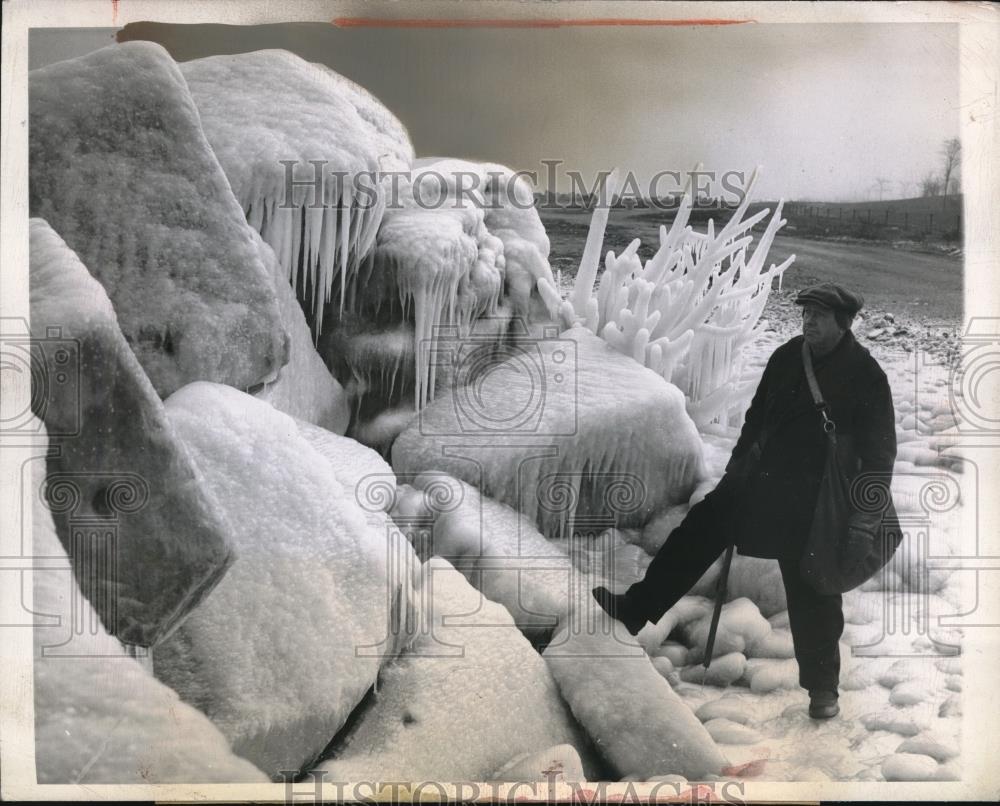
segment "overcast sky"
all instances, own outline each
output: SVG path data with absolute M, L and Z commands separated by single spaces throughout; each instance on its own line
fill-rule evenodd
M 328 65 L 371 90 L 405 123 L 419 156 L 452 156 L 500 162 L 519 169 L 542 171 L 542 159 L 557 159 L 586 175 L 619 165 L 646 179 L 658 170 L 688 170 L 700 161 L 718 172 L 764 166 L 757 198 L 840 200 L 878 198 L 875 177 L 893 181 L 886 198 L 918 194 L 918 180 L 938 166 L 941 141 L 959 135 L 958 26 L 939 24 L 761 24 L 719 27 L 508 29 L 340 29 L 325 24 L 303 23 L 248 27 L 205 25 L 133 25 L 124 35 L 161 42 L 178 60 L 279 46 Z M 76 56 L 112 42 L 115 29 L 35 30 L 30 39 L 32 67 Z

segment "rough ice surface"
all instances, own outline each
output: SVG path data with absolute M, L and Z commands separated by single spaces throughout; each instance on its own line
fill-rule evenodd
M 376 171 L 406 171 L 414 155 L 404 126 L 375 98 L 359 86 L 322 65 L 312 64 L 285 50 L 263 50 L 250 53 L 216 56 L 185 62 L 181 68 L 199 110 L 206 136 L 214 149 L 248 221 L 273 249 L 293 286 L 308 300 L 315 334 L 321 329 L 325 306 L 332 302 L 335 281 L 340 295 L 335 304 L 343 309 L 344 295 L 361 262 L 372 247 L 386 204 L 386 186 L 375 179 Z M 286 184 L 287 170 L 298 185 L 290 192 Z
M 307 321 L 293 290 L 270 248 L 255 231 L 251 230 L 259 254 L 273 281 L 283 323 L 289 335 L 289 358 L 274 381 L 265 384 L 254 395 L 272 404 L 279 411 L 342 435 L 347 429 L 350 417 L 349 403 L 345 391 L 331 374 L 316 350 Z
M 29 80 L 30 214 L 45 218 L 105 288 L 113 304 L 122 331 L 161 398 L 192 380 L 210 380 L 245 389 L 273 377 L 286 358 L 287 343 L 272 283 L 258 255 L 245 220 L 200 124 L 199 115 L 179 68 L 161 46 L 146 42 L 129 42 L 31 71 Z
M 584 726 L 598 750 L 621 776 L 633 775 L 645 780 L 657 775 L 680 774 L 692 780 L 710 774 L 720 774 L 727 762 L 705 728 L 654 667 L 636 642 L 606 616 L 595 604 L 579 617 L 586 623 L 569 626 L 560 631 L 543 653 L 563 695 L 577 720 Z
M 301 437 L 295 421 L 263 402 L 227 387 L 199 382 L 177 392 L 165 403 L 168 412 L 231 524 L 238 557 L 218 588 L 154 654 L 155 674 L 208 715 L 231 741 L 235 750 L 269 774 L 301 768 L 327 745 L 374 681 L 384 655 L 395 651 L 400 632 L 392 626 L 412 623 L 412 565 L 409 545 L 371 524 L 351 489 L 345 488 L 329 461 Z
M 428 600 L 429 629 L 421 634 L 406 652 L 382 669 L 372 705 L 360 715 L 357 723 L 334 749 L 334 756 L 316 768 L 326 771 L 328 780 L 359 781 L 487 780 L 504 765 L 520 754 L 543 752 L 555 745 L 570 744 L 582 754 L 584 771 L 593 771 L 593 759 L 585 738 L 563 702 L 547 666 L 515 626 L 504 608 L 482 597 L 446 560 L 435 558 L 425 564 L 420 595 Z
M 212 590 L 232 560 L 230 533 L 187 450 L 169 422 L 162 403 L 121 332 L 106 292 L 45 220 L 29 220 L 31 333 L 40 349 L 33 351 L 48 382 L 34 388 L 33 408 L 47 424 L 54 453 L 47 462 L 50 475 L 47 493 L 60 538 L 72 557 L 77 577 L 107 630 L 124 642 L 148 646 L 165 637 Z M 102 525 L 100 543 L 88 543 L 81 522 Z
M 392 465 L 398 474 L 414 474 L 437 469 L 476 486 L 484 493 L 530 516 L 546 536 L 571 534 L 575 520 L 600 519 L 604 526 L 642 524 L 657 510 L 686 499 L 703 472 L 700 439 L 684 408 L 683 394 L 655 373 L 626 358 L 583 328 L 574 328 L 558 336 L 525 345 L 521 353 L 490 369 L 473 385 L 457 388 L 435 399 L 397 439 L 392 448 Z
M 180 700 L 176 693 L 157 680 L 107 631 L 75 581 L 69 557 L 56 534 L 53 521 L 39 494 L 33 495 L 32 534 L 33 555 L 50 559 L 33 570 L 34 660 L 35 768 L 39 784 L 147 784 L 170 783 L 263 783 L 269 779 L 249 762 L 234 755 L 222 733 L 203 714 Z M 30 482 L 37 493 L 44 482 L 44 463 L 37 462 Z
M 741 414 L 755 386 L 742 378 L 744 348 L 759 334 L 755 330 L 775 278 L 779 279 L 795 257 L 766 269 L 764 263 L 775 234 L 786 223 L 781 217 L 781 202 L 753 250 L 750 229 L 770 213 L 766 209 L 746 218 L 756 171 L 738 208 L 717 234 L 710 220 L 705 233 L 697 233 L 687 224 L 693 203 L 686 193 L 669 229 L 661 225 L 659 250 L 645 263 L 636 254 L 641 241 L 634 239 L 620 256 L 608 251 L 597 294 L 593 292 L 608 213 L 607 205 L 595 210 L 574 288 L 560 309 L 564 324 L 580 323 L 622 352 L 677 384 L 687 396 L 689 413 L 699 426 Z M 610 197 L 617 191 L 616 173 L 611 175 L 608 190 Z

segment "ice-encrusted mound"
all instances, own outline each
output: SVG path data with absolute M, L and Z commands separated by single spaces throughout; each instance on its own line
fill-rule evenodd
M 417 159 L 413 164 L 413 182 L 437 181 L 440 176 L 454 194 L 472 185 L 476 190 L 475 198 L 485 212 L 484 221 L 490 233 L 503 243 L 505 262 L 504 293 L 514 315 L 528 323 L 545 323 L 557 321 L 561 300 L 548 260 L 550 243 L 534 202 L 533 190 L 526 180 L 508 167 L 494 163 L 480 163 L 457 159 Z
M 330 372 L 317 351 L 305 316 L 292 288 L 277 261 L 272 250 L 255 231 L 250 230 L 262 260 L 273 281 L 282 319 L 289 335 L 289 361 L 280 370 L 276 379 L 255 392 L 255 396 L 267 401 L 280 411 L 335 433 L 343 434 L 348 427 L 350 411 L 346 392 Z
M 123 336 L 106 292 L 44 219 L 29 220 L 31 333 L 36 341 L 32 371 L 34 411 L 45 421 L 55 453 L 48 460 L 48 496 L 60 538 L 72 557 L 77 578 L 102 619 L 104 628 L 124 642 L 148 646 L 163 638 L 213 589 L 232 560 L 229 530 L 190 455 L 167 418 L 164 407 Z M 88 546 L 80 522 L 101 525 L 99 542 Z
M 655 668 L 636 642 L 623 630 L 614 629 L 609 619 L 594 603 L 585 616 L 557 633 L 543 655 L 574 715 L 588 732 L 596 747 L 621 776 L 637 776 L 638 780 L 650 780 L 654 775 L 679 774 L 691 779 L 722 772 L 726 760 L 700 721 Z
M 576 573 L 571 559 L 562 548 L 542 536 L 528 517 L 505 505 L 489 498 L 470 485 L 439 473 L 425 473 L 414 479 L 414 487 L 424 493 L 432 514 L 436 514 L 433 526 L 433 545 L 428 551 L 451 561 L 485 597 L 504 606 L 520 629 L 531 639 L 547 636 L 568 616 L 571 595 L 590 600 L 589 585 Z M 440 514 L 435 513 L 435 500 L 442 502 Z
M 122 331 L 161 398 L 190 381 L 209 380 L 245 389 L 272 378 L 287 359 L 287 342 L 273 286 L 225 176 L 202 131 L 199 114 L 178 67 L 161 46 L 146 42 L 131 42 L 34 70 L 29 76 L 30 214 L 45 218 L 108 291 Z
M 214 56 L 187 62 L 180 66 L 199 110 L 206 134 L 250 223 L 273 248 L 283 269 L 312 311 L 314 332 L 319 332 L 326 304 L 331 300 L 337 274 L 341 304 L 361 259 L 371 250 L 386 205 L 386 188 L 376 174 L 380 171 L 406 171 L 414 155 L 404 126 L 372 94 L 323 65 L 312 64 L 285 50 L 264 50 L 248 53 Z M 288 192 L 286 170 L 300 185 Z
M 231 523 L 238 557 L 219 587 L 154 654 L 156 675 L 207 714 L 231 741 L 235 750 L 269 774 L 300 768 L 324 748 L 374 681 L 384 655 L 397 649 L 391 624 L 411 621 L 413 551 L 384 516 L 381 529 L 368 520 L 377 513 L 363 510 L 330 463 L 301 437 L 295 421 L 263 402 L 227 387 L 199 382 L 176 392 L 166 403 L 167 411 Z
M 135 658 L 127 657 L 125 647 L 105 630 L 73 577 L 70 560 L 56 535 L 50 512 L 42 505 L 43 464 L 36 461 L 33 475 L 32 554 L 48 560 L 33 570 L 34 669 L 35 762 L 38 784 L 262 783 L 269 779 L 249 762 L 234 755 L 221 732 L 202 714 L 181 700 L 176 693 L 155 679 Z
M 472 384 L 456 387 L 432 401 L 397 439 L 392 448 L 392 465 L 399 475 L 439 470 L 476 486 L 484 493 L 530 516 L 546 536 L 570 534 L 576 521 L 597 518 L 607 525 L 642 525 L 658 510 L 688 498 L 702 473 L 701 440 L 685 410 L 683 395 L 660 376 L 619 353 L 584 328 L 573 328 L 560 336 L 508 345 L 510 359 L 490 367 Z
M 584 770 L 594 770 L 586 739 L 567 710 L 545 663 L 515 626 L 504 608 L 483 598 L 446 560 L 435 558 L 425 563 L 421 594 L 429 602 L 430 629 L 419 637 L 408 651 L 382 669 L 373 704 L 334 752 L 333 758 L 319 765 L 329 780 L 356 781 L 486 780 L 517 755 L 543 751 L 555 745 L 570 744 L 582 753 Z

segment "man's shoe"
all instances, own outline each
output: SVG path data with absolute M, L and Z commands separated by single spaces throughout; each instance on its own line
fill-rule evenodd
M 838 696 L 837 691 L 827 690 L 815 690 L 810 692 L 809 716 L 814 719 L 828 719 L 834 717 L 839 713 Z
M 602 586 L 592 589 L 592 595 L 604 611 L 613 618 L 623 623 L 630 634 L 636 636 L 647 622 L 646 618 L 636 613 L 629 605 L 627 597 L 623 594 L 614 594 Z

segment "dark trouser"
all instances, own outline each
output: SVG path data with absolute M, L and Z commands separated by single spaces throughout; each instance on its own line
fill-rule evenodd
M 692 508 L 679 526 L 674 529 L 649 566 L 644 578 L 630 587 L 626 593 L 629 604 L 654 623 L 690 589 L 727 547 L 731 521 L 735 513 L 735 501 L 727 490 L 719 487 Z M 799 553 L 778 560 L 786 593 L 790 624 L 801 686 L 809 690 L 822 689 L 837 690 L 840 666 L 838 642 L 843 630 L 842 596 L 819 594 L 802 580 L 798 570 Z

